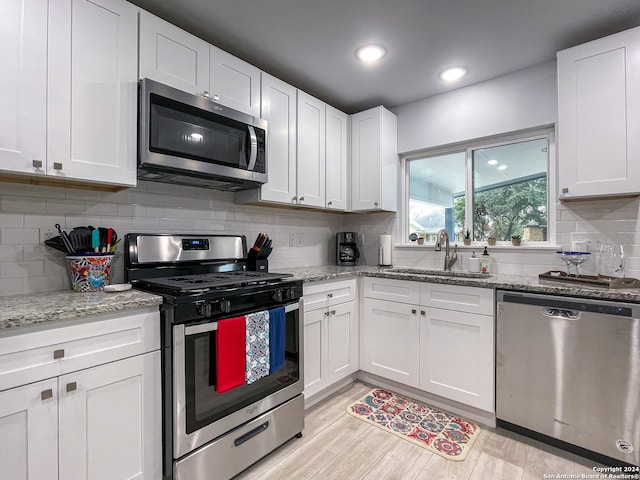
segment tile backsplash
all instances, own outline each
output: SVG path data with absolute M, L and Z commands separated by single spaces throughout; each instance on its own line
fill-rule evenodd
M 112 192 L 0 182 L 0 296 L 70 289 L 64 254 L 42 245 L 44 233 L 58 223 L 67 230 L 84 225 L 113 227 L 122 238 L 127 232 L 156 232 L 244 234 L 250 247 L 259 232 L 267 232 L 273 239 L 275 248 L 270 258 L 270 269 L 331 264 L 335 263 L 335 234 L 340 231 L 354 231 L 364 235 L 364 244 L 361 248 L 361 264 L 376 265 L 378 258 L 378 235 L 386 233 L 392 234 L 397 244 L 397 215 L 392 213 L 347 214 L 326 213 L 313 210 L 240 205 L 233 203 L 233 194 L 197 188 L 140 181 L 138 187 Z M 625 250 L 627 276 L 640 277 L 640 243 L 639 220 L 640 200 L 636 197 L 572 202 L 557 205 L 557 244 L 570 249 L 572 237 L 582 234 L 601 241 L 622 244 Z M 494 273 L 535 274 L 563 266 L 550 248 L 542 250 L 507 248 L 491 249 Z M 394 248 L 393 261 L 394 266 L 442 267 L 442 253 L 426 246 Z M 118 251 L 113 273 L 113 283 L 123 282 L 124 276 L 123 246 Z M 466 269 L 471 250 L 461 249 L 459 262 L 453 269 Z M 290 233 L 302 234 L 302 247 L 289 247 Z M 585 273 L 595 273 L 595 259 L 585 265 Z
M 259 232 L 267 232 L 274 241 L 274 250 L 269 259 L 271 269 L 299 266 L 329 264 L 335 261 L 335 232 L 342 230 L 343 214 L 324 213 L 306 209 L 292 209 L 239 205 L 233 204 L 233 194 L 198 188 L 139 181 L 138 187 L 112 192 L 0 182 L 0 295 L 9 295 L 70 289 L 64 253 L 45 246 L 42 242 L 45 230 L 53 230 L 56 222 L 69 231 L 74 227 L 87 225 L 113 227 L 121 238 L 128 232 L 239 234 L 246 235 L 249 248 Z M 123 244 L 120 244 L 114 266 L 112 284 L 124 281 L 124 265 Z M 289 233 L 302 234 L 303 246 L 289 247 Z

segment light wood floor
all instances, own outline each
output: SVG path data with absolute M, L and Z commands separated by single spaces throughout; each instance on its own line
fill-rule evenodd
M 543 479 L 544 475 L 575 474 L 593 474 L 593 462 L 504 430 L 484 428 L 463 462 L 453 462 L 347 414 L 345 408 L 370 390 L 371 386 L 356 382 L 307 411 L 302 439 L 291 440 L 237 476 L 234 480 L 299 480 L 303 479 L 370 480 L 531 480 Z

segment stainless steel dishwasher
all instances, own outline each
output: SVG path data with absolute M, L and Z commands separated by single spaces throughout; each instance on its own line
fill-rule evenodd
M 611 458 L 634 466 L 640 463 L 640 305 L 628 303 L 501 291 L 497 292 L 496 412 L 498 425 L 552 443 L 605 463 Z

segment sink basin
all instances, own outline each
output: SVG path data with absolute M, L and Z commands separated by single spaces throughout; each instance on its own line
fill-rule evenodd
M 431 269 L 395 267 L 384 270 L 384 272 L 392 273 L 416 275 L 433 276 L 455 277 L 468 278 L 476 278 L 481 279 L 486 278 L 490 278 L 492 274 L 482 273 L 458 271 L 448 271 Z

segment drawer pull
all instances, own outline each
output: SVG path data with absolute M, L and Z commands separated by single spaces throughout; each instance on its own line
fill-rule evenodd
M 416 314 L 417 312 L 417 310 L 416 309 L 412 309 L 411 312 L 412 314 Z
M 43 400 L 43 401 L 53 397 L 53 391 L 52 389 L 48 389 L 41 392 L 41 400 Z
M 71 392 L 76 390 L 77 388 L 77 383 L 75 382 L 71 382 L 66 385 L 66 392 Z
M 54 360 L 62 358 L 65 356 L 65 352 L 64 349 L 58 349 L 60 350 L 55 350 L 53 353 L 53 358 Z

